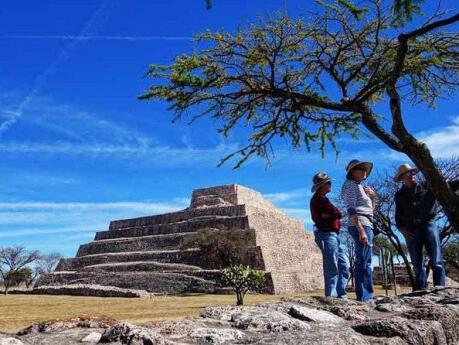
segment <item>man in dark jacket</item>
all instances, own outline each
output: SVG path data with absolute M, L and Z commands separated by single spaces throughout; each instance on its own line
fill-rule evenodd
M 416 181 L 416 175 L 419 169 L 410 167 L 409 164 L 403 164 L 399 168 L 394 180 L 398 182 L 403 182 L 403 186 L 396 192 L 395 197 L 396 213 L 395 218 L 397 227 L 404 236 L 406 241 L 411 260 L 415 271 L 416 281 L 414 288 L 416 290 L 422 289 L 427 287 L 427 281 L 426 268 L 424 263 L 423 248 L 425 248 L 429 256 L 433 274 L 433 281 L 435 286 L 444 286 L 446 277 L 443 262 L 439 232 L 433 223 L 435 216 L 435 198 L 427 183 L 420 183 Z M 450 184 L 454 190 L 457 188 L 458 180 Z

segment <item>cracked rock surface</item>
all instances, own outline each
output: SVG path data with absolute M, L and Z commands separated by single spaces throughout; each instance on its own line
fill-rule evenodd
M 386 345 L 459 345 L 459 288 L 438 288 L 430 290 L 406 294 L 395 297 L 380 297 L 366 304 L 350 300 L 340 300 L 321 297 L 287 298 L 275 303 L 264 303 L 253 306 L 242 307 L 236 306 L 208 307 L 197 317 L 157 323 L 153 326 L 138 326 L 125 323 L 99 320 L 74 320 L 34 325 L 15 335 L 0 333 L 0 345 L 48 345 L 105 344 L 132 345 L 241 344 L 290 344 L 301 345 L 312 344 L 323 345 L 327 344 L 340 345 L 344 344 L 363 345 L 371 344 Z

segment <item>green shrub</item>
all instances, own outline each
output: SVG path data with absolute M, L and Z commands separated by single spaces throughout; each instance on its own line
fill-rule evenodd
M 244 297 L 248 291 L 257 292 L 261 292 L 266 286 L 266 279 L 265 272 L 252 269 L 250 266 L 236 265 L 231 267 L 221 270 L 221 280 L 220 284 L 225 287 L 231 287 L 236 294 L 237 300 L 237 305 L 243 305 Z
M 184 250 L 192 248 L 199 248 L 205 262 L 210 266 L 220 268 L 229 267 L 240 264 L 251 264 L 250 253 L 250 249 L 254 247 L 255 243 L 255 236 L 253 230 L 242 230 L 234 229 L 230 230 L 222 229 L 202 228 L 195 234 L 187 238 L 182 244 L 181 249 Z

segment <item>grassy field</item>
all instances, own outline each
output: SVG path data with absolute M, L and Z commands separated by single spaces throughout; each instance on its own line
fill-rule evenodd
M 139 324 L 161 320 L 178 318 L 186 316 L 197 316 L 206 306 L 235 305 L 235 295 L 191 294 L 180 296 L 156 296 L 150 300 L 130 298 L 106 298 L 67 296 L 29 295 L 0 295 L 0 331 L 9 332 L 15 332 L 36 322 L 60 319 L 67 319 L 79 316 L 94 316 L 107 317 L 117 320 L 121 320 Z M 248 305 L 261 302 L 276 301 L 285 296 L 297 296 L 322 295 L 321 291 L 309 293 L 284 295 L 247 295 L 245 301 Z M 376 294 L 383 294 L 383 290 L 378 290 Z M 350 298 L 355 297 L 351 293 Z

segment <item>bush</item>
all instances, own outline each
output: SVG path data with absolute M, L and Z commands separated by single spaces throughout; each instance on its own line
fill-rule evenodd
M 266 279 L 265 272 L 252 269 L 250 266 L 236 265 L 231 267 L 221 270 L 221 285 L 225 287 L 231 287 L 236 294 L 237 300 L 237 305 L 243 305 L 243 301 L 244 297 L 248 291 L 257 292 L 261 292 L 266 286 Z
M 255 243 L 255 236 L 253 230 L 224 230 L 208 228 L 204 228 L 199 230 L 196 234 L 186 239 L 182 244 L 181 249 L 183 250 L 191 248 L 199 248 L 204 260 L 208 263 L 212 263 L 212 267 L 222 268 L 242 264 L 246 265 L 251 263 L 250 253 L 250 249 L 254 247 Z

